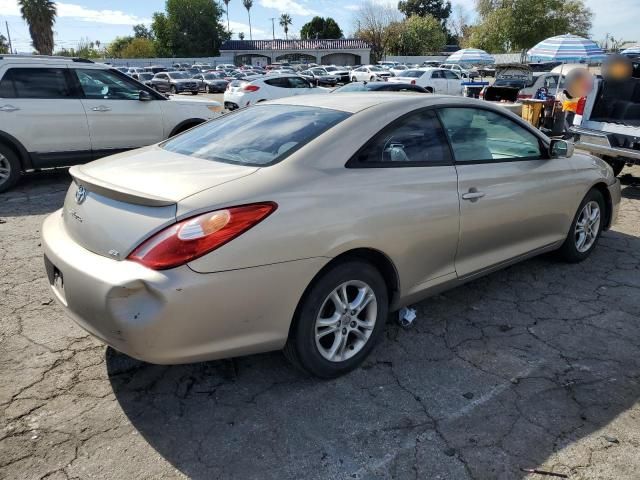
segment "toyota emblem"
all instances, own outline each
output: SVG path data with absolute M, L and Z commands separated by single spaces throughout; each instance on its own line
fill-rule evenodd
M 79 186 L 75 194 L 75 199 L 77 204 L 81 204 L 86 198 L 87 194 L 87 190 L 82 186 Z

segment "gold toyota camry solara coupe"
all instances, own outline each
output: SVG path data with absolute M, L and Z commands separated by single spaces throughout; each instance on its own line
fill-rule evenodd
M 620 183 L 601 159 L 576 151 L 564 140 L 551 140 L 501 107 L 460 97 L 388 93 L 348 93 L 296 97 L 263 103 L 221 117 L 156 145 L 70 168 L 73 179 L 62 208 L 45 219 L 43 230 L 45 266 L 56 299 L 79 325 L 110 346 L 140 360 L 165 364 L 200 361 L 281 349 L 294 364 L 319 377 L 334 377 L 355 368 L 371 351 L 383 331 L 389 312 L 526 258 L 555 249 L 565 261 L 578 262 L 592 254 L 601 233 L 615 220 L 620 200 Z

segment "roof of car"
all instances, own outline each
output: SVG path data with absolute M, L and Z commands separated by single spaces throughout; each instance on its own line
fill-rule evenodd
M 273 104 L 277 104 L 320 107 L 332 109 L 351 113 L 355 113 L 377 105 L 392 102 L 398 102 L 415 103 L 417 98 L 424 99 L 425 106 L 438 100 L 444 98 L 453 98 L 448 96 L 438 95 L 433 95 L 418 97 L 400 92 L 372 92 L 365 94 L 361 92 L 346 92 L 334 95 L 326 94 L 316 94 L 288 97 L 267 102 Z

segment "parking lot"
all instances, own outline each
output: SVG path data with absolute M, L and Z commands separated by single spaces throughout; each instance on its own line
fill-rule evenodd
M 69 178 L 65 170 L 31 175 L 16 188 L 0 197 L 0 407 L 0 479 L 136 478 L 353 478 L 540 479 L 553 477 L 524 473 L 521 469 L 537 469 L 565 474 L 572 479 L 635 478 L 640 468 L 640 355 L 640 168 L 634 167 L 623 171 L 623 201 L 617 225 L 603 236 L 600 246 L 585 263 L 571 265 L 556 262 L 552 256 L 539 257 L 417 304 L 418 317 L 413 327 L 405 330 L 390 321 L 385 338 L 362 368 L 334 381 L 318 381 L 296 372 L 279 352 L 237 359 L 178 366 L 158 366 L 141 363 L 104 347 L 68 319 L 52 298 L 42 264 L 39 230 L 44 217 L 61 206 Z

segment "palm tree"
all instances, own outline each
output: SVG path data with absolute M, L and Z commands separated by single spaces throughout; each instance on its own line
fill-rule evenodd
M 283 27 L 285 33 L 285 37 L 288 41 L 288 29 L 289 25 L 292 25 L 292 19 L 290 15 L 286 13 L 282 13 L 280 17 L 279 22 L 280 26 Z
M 242 32 L 241 31 L 238 35 L 238 36 L 240 40 L 244 40 L 245 36 L 246 35 Z
M 250 34 L 250 40 L 252 40 L 252 31 L 251 24 L 250 9 L 252 8 L 253 4 L 253 0 L 242 0 L 243 4 L 243 6 L 247 9 L 249 22 Z
M 53 26 L 57 12 L 55 2 L 51 0 L 18 0 L 22 16 L 28 25 L 34 49 L 40 54 L 47 55 L 52 55 L 54 44 Z
M 230 32 L 228 9 L 228 6 L 230 2 L 230 0 L 223 0 L 225 7 L 226 13 L 228 32 Z

